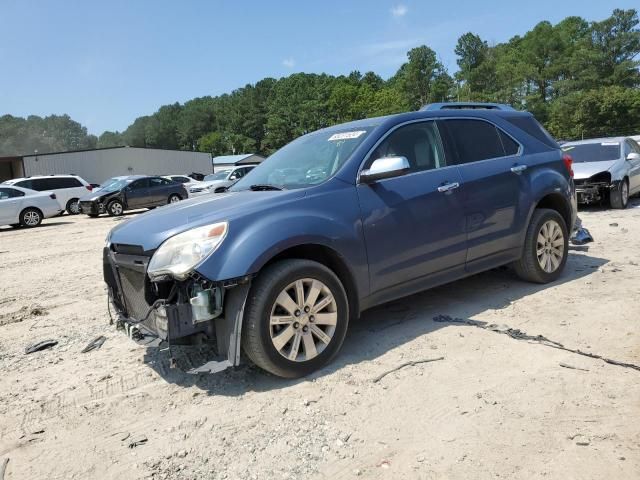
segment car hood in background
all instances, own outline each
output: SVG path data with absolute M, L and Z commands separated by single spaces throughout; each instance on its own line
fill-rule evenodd
M 302 189 L 285 191 L 250 191 L 230 192 L 193 198 L 169 205 L 164 206 L 137 216 L 120 224 L 111 230 L 109 238 L 110 243 L 115 243 L 142 246 L 144 251 L 154 250 L 168 238 L 193 228 L 221 221 L 229 221 L 231 230 L 235 218 L 274 208 L 284 202 L 290 202 L 304 196 L 306 192 Z
M 591 162 L 587 162 L 573 163 L 572 168 L 574 172 L 574 178 L 578 180 L 581 179 L 585 179 L 589 178 L 594 175 L 601 172 L 607 171 L 613 167 L 619 160 L 610 160 L 612 161 Z

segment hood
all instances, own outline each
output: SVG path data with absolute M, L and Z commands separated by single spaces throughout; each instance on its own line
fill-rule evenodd
M 305 195 L 304 190 L 292 190 L 288 191 L 248 191 L 230 192 L 193 198 L 173 204 L 160 207 L 127 220 L 112 229 L 108 237 L 111 243 L 117 243 L 142 246 L 145 251 L 154 250 L 168 238 L 193 228 L 225 220 L 232 224 L 234 219 L 271 209 L 283 203 L 301 198 Z
M 105 192 L 101 190 L 97 189 L 90 192 L 83 196 L 78 200 L 83 201 L 98 201 L 99 199 L 119 193 L 119 191 L 111 192 Z
M 221 186 L 231 182 L 227 180 L 214 180 L 212 181 L 202 181 L 192 186 L 195 187 L 199 187 L 208 188 L 214 186 Z
M 610 160 L 612 161 L 588 162 L 573 163 L 572 168 L 574 172 L 574 179 L 578 180 L 583 179 L 587 179 L 596 174 L 602 172 L 607 171 L 613 167 L 617 162 L 619 160 Z

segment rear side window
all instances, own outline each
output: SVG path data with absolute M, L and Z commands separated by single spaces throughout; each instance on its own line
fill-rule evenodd
M 516 154 L 519 147 L 510 137 L 490 123 L 482 120 L 466 119 L 453 119 L 440 122 L 443 138 L 449 155 L 456 164 L 463 164 Z
M 553 148 L 559 148 L 556 142 L 551 136 L 533 116 L 524 116 L 523 115 L 510 117 L 508 116 L 502 117 L 507 121 L 543 143 Z
M 0 188 L 0 200 L 5 199 L 11 198 L 20 197 L 25 195 L 24 192 L 11 188 Z
M 31 188 L 38 191 L 42 191 L 81 187 L 83 186 L 81 182 L 75 178 L 71 177 L 52 177 L 50 178 L 45 178 L 33 179 L 28 181 L 22 182 L 18 186 L 25 188 Z M 30 182 L 32 186 L 27 186 L 25 182 Z
M 17 182 L 13 185 L 23 188 L 32 189 L 34 189 L 32 180 L 24 180 L 22 181 Z

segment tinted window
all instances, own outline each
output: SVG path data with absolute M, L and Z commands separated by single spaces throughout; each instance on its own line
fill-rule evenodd
M 405 156 L 409 162 L 412 171 L 420 171 L 438 168 L 445 166 L 444 156 L 435 122 L 426 122 L 416 123 L 401 127 L 390 134 L 372 153 L 367 162 L 367 168 L 378 158 L 397 156 Z
M 553 148 L 557 148 L 558 146 L 554 139 L 551 136 L 533 116 L 518 116 L 508 117 L 502 117 L 509 122 L 533 137 L 547 145 Z
M 33 189 L 33 181 L 31 180 L 22 180 L 24 181 L 16 182 L 14 185 L 22 188 Z
M 561 149 L 572 157 L 574 163 L 578 163 L 604 161 L 608 161 L 618 159 L 621 155 L 620 144 L 616 142 L 604 142 L 600 143 L 594 143 L 571 145 L 564 145 Z
M 179 183 L 187 183 L 191 180 L 189 178 L 183 177 L 173 176 L 175 177 L 171 177 L 173 181 L 175 181 Z
M 10 198 L 19 197 L 24 196 L 24 192 L 11 188 L 0 188 L 0 200 Z
M 443 134 L 449 151 L 453 159 L 459 164 L 467 163 L 489 159 L 502 157 L 506 155 L 505 150 L 497 128 L 492 124 L 486 121 L 467 119 L 453 119 L 440 122 L 443 128 Z
M 147 188 L 149 184 L 148 179 L 144 179 L 136 180 L 130 184 L 131 189 L 135 190 L 145 188 Z
M 173 183 L 173 182 L 166 179 L 154 177 L 149 179 L 149 183 L 150 187 L 157 187 L 169 185 Z
M 515 140 L 498 128 L 498 135 L 500 135 L 500 140 L 502 143 L 502 147 L 504 150 L 505 155 L 517 155 L 520 149 L 520 145 L 517 144 Z

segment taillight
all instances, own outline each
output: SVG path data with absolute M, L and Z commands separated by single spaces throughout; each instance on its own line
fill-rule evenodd
M 562 158 L 565 166 L 568 172 L 570 177 L 573 178 L 574 174 L 572 167 L 573 160 L 571 156 L 567 154 L 564 154 Z
M 50 196 L 51 199 L 55 200 L 57 198 L 55 193 L 51 193 Z
M 93 189 L 94 188 L 90 185 L 87 185 L 85 186 L 87 190 L 91 192 Z

